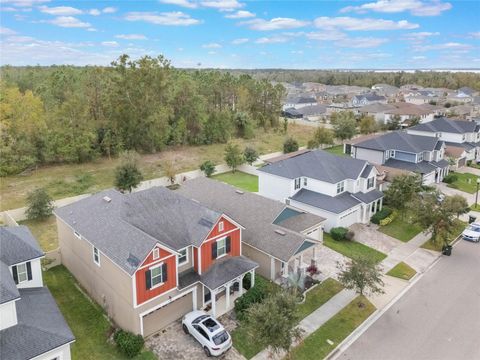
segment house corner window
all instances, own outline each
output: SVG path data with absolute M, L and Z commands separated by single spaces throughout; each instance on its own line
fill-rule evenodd
M 367 189 L 369 189 L 373 187 L 374 185 L 374 177 L 372 177 L 368 179 L 367 182 Z
M 343 180 L 342 182 L 337 183 L 337 194 L 339 194 L 343 192 L 344 192 L 345 187 L 344 189 L 345 184 Z
M 178 258 L 178 264 L 180 265 L 185 263 L 188 262 L 188 255 L 187 248 L 180 250 L 179 253 L 180 254 Z
M 300 178 L 296 178 L 295 181 L 295 190 L 299 189 L 301 185 L 301 180 Z
M 218 225 L 218 229 L 220 232 L 224 231 L 224 222 L 222 221 L 220 221 Z
M 156 247 L 153 251 L 153 260 L 157 260 L 159 257 L 159 249 L 157 248 Z
M 24 264 L 16 265 L 17 277 L 18 281 L 17 283 L 19 284 L 28 280 L 27 266 L 25 262 Z
M 100 259 L 99 250 L 95 247 L 93 247 L 93 259 L 95 263 L 99 266 L 100 266 Z

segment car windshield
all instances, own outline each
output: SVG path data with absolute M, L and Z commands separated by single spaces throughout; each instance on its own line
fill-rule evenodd
M 192 321 L 193 324 L 197 324 L 204 319 L 210 316 L 206 315 L 202 315 Z
M 227 341 L 229 337 L 226 331 L 223 331 L 213 337 L 213 342 L 217 345 L 219 345 Z
M 476 232 L 480 232 L 480 227 L 472 225 L 471 224 L 468 228 L 468 230 Z
M 212 318 L 210 317 L 208 318 L 202 322 L 205 327 L 210 331 L 208 332 L 213 332 L 219 329 L 220 327 L 220 325 Z

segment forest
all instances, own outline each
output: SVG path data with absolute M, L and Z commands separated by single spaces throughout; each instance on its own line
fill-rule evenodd
M 268 80 L 256 80 L 248 75 L 235 76 L 217 71 L 186 71 L 173 68 L 168 60 L 161 56 L 154 58 L 146 56 L 134 61 L 124 54 L 108 67 L 84 67 L 62 66 L 40 67 L 2 67 L 0 107 L 1 119 L 0 135 L 1 139 L 0 176 L 15 174 L 38 165 L 59 163 L 88 162 L 100 156 L 112 157 L 124 150 L 135 150 L 141 153 L 155 153 L 168 146 L 225 143 L 232 137 L 250 138 L 258 127 L 269 129 L 278 127 L 282 100 L 286 92 L 282 85 L 272 85 Z

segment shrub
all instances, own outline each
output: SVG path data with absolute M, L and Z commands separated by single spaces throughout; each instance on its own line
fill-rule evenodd
M 355 233 L 352 231 L 348 231 L 345 237 L 346 240 L 352 241 L 354 239 Z
M 272 284 L 257 275 L 255 278 L 255 284 L 253 288 L 250 288 L 250 278 L 244 280 L 244 287 L 248 281 L 249 290 L 243 295 L 235 301 L 235 313 L 238 319 L 243 320 L 246 310 L 253 304 L 261 302 L 270 294 L 274 292 Z
M 122 330 L 118 330 L 114 335 L 114 340 L 121 352 L 127 356 L 127 357 L 132 358 L 139 354 L 142 349 L 144 345 L 144 340 L 142 336 L 133 334 L 133 333 Z
M 456 174 L 452 174 L 452 173 L 444 177 L 443 182 L 449 184 L 451 184 L 457 181 L 458 180 L 458 176 Z
M 200 169 L 205 175 L 206 177 L 210 177 L 215 171 L 215 166 L 213 162 L 209 160 L 208 160 L 201 164 Z
M 285 153 L 289 153 L 297 151 L 299 148 L 298 142 L 294 139 L 294 138 L 290 137 L 286 139 L 283 145 L 283 152 Z
M 348 230 L 347 228 L 341 227 L 335 227 L 330 230 L 330 234 L 333 239 L 338 241 L 345 240 L 347 236 Z
M 319 272 L 317 266 L 313 264 L 309 266 L 308 266 L 306 270 L 310 275 L 311 276 L 315 275 L 316 274 Z
M 259 156 L 257 152 L 254 148 L 250 147 L 247 146 L 244 150 L 244 157 L 246 162 L 250 165 L 254 162 L 259 158 Z
M 381 220 L 380 221 L 380 225 L 383 226 L 390 224 L 397 216 L 399 214 L 395 211 L 393 211 L 389 216 Z
M 389 216 L 392 212 L 392 210 L 391 209 L 387 207 L 383 207 L 382 210 L 381 210 L 374 214 L 371 218 L 371 222 L 375 224 L 380 224 L 380 221 L 384 219 Z
M 39 188 L 30 192 L 27 197 L 27 206 L 26 215 L 29 220 L 36 219 L 44 219 L 50 216 L 54 208 L 52 199 L 48 194 L 43 188 Z

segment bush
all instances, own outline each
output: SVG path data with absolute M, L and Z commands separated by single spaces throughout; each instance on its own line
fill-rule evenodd
M 286 139 L 283 145 L 283 152 L 285 153 L 289 153 L 297 151 L 299 148 L 298 142 L 294 139 L 294 138 L 290 137 Z
M 392 210 L 391 209 L 387 207 L 383 207 L 382 210 L 381 210 L 374 214 L 371 218 L 371 222 L 377 225 L 381 223 L 379 222 L 389 216 L 392 212 Z
M 458 176 L 456 174 L 452 174 L 452 173 L 444 177 L 443 182 L 449 184 L 451 184 L 457 181 L 458 180 Z
M 250 165 L 254 162 L 259 158 L 259 156 L 257 152 L 254 148 L 250 147 L 247 146 L 244 150 L 244 157 L 246 162 Z
M 205 175 L 206 177 L 210 177 L 215 171 L 215 165 L 212 161 L 208 160 L 201 164 L 200 169 Z
M 390 224 L 397 216 L 399 214 L 395 211 L 393 211 L 389 216 L 381 220 L 380 221 L 380 225 L 383 226 Z
M 316 265 L 312 264 L 313 265 L 308 266 L 306 270 L 310 275 L 311 276 L 312 276 L 319 273 L 318 269 Z
M 27 205 L 26 216 L 28 220 L 38 219 L 40 220 L 48 217 L 51 215 L 54 208 L 53 201 L 46 191 L 42 188 L 38 188 L 30 192 L 27 197 Z
M 144 345 L 144 340 L 142 336 L 133 334 L 133 333 L 122 330 L 118 330 L 114 335 L 114 340 L 121 352 L 127 356 L 127 357 L 132 358 L 139 354 L 142 349 Z
M 250 284 L 251 278 L 246 276 L 244 279 L 244 288 L 247 283 L 249 290 L 243 295 L 240 298 L 236 299 L 234 308 L 236 316 L 240 320 L 244 319 L 244 316 L 247 309 L 253 304 L 262 302 L 268 295 L 274 292 L 273 287 L 269 282 L 262 278 L 258 276 L 255 277 L 255 284 L 253 288 L 250 288 Z
M 347 228 L 341 227 L 335 227 L 330 230 L 330 234 L 333 239 L 339 241 L 344 240 L 347 238 L 348 230 Z

